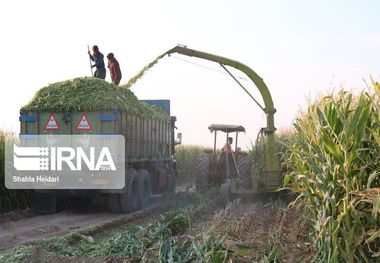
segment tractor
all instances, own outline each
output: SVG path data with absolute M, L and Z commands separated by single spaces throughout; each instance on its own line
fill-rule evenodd
M 212 150 L 207 149 L 199 155 L 196 172 L 196 191 L 203 191 L 207 189 L 211 186 L 221 186 L 227 179 L 240 178 L 246 185 L 250 185 L 250 169 L 249 165 L 248 154 L 238 147 L 238 137 L 240 132 L 245 132 L 245 128 L 240 125 L 212 124 L 207 128 L 214 133 L 214 146 Z M 223 132 L 226 136 L 226 144 L 221 151 L 217 149 L 216 145 L 218 132 Z M 227 142 L 234 139 L 230 135 L 231 133 L 235 134 L 234 146 Z

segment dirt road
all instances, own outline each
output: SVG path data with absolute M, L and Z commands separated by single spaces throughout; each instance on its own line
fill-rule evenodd
M 107 212 L 104 207 L 90 207 L 66 210 L 58 213 L 45 215 L 36 215 L 29 211 L 21 213 L 12 213 L 12 215 L 2 215 L 0 222 L 0 253 L 17 246 L 35 241 L 65 234 L 73 230 L 86 228 L 90 228 L 94 226 L 100 226 L 103 230 L 136 220 L 140 220 L 143 218 L 155 218 L 162 212 L 168 209 L 170 201 L 165 201 L 159 196 L 151 200 L 151 207 L 134 213 L 122 214 Z M 178 191 L 177 195 L 181 195 L 182 191 Z
M 86 209 L 64 211 L 59 213 L 47 215 L 40 215 L 16 221 L 9 221 L 0 223 L 0 252 L 14 247 L 18 245 L 67 233 L 75 229 L 79 229 L 96 225 L 102 224 L 106 225 L 115 224 L 122 221 L 128 221 L 134 219 L 138 219 L 149 214 L 153 215 L 161 210 L 161 206 L 155 206 L 140 213 L 122 214 L 115 214 L 92 208 Z
M 140 212 L 124 215 L 107 213 L 99 211 L 67 211 L 52 215 L 33 217 L 14 222 L 0 223 L 0 245 L 4 250 L 26 242 L 32 245 L 16 253 L 3 257 L 8 262 L 13 262 L 12 255 L 29 262 L 124 262 L 130 260 L 140 260 L 143 254 L 146 262 L 158 262 L 160 254 L 171 249 L 181 256 L 192 254 L 193 260 L 201 253 L 208 256 L 212 251 L 216 253 L 227 253 L 232 262 L 258 262 L 264 259 L 282 262 L 308 262 L 314 252 L 312 247 L 308 241 L 309 231 L 298 210 L 287 208 L 286 204 L 281 199 L 247 200 L 235 200 L 228 203 L 226 208 L 209 198 L 199 203 L 196 195 L 187 194 L 173 199 L 181 199 L 185 201 L 182 205 L 192 203 L 197 205 L 190 210 L 194 214 L 190 215 L 184 210 L 177 210 L 180 206 L 171 206 L 171 201 Z M 166 236 L 165 250 L 163 250 L 162 235 L 160 231 L 170 226 L 180 229 L 184 222 L 189 224 L 172 236 Z M 166 214 L 165 220 L 158 223 L 159 215 L 168 210 L 176 213 Z M 32 242 L 30 241 L 53 237 L 44 242 Z M 81 229 L 80 234 L 70 231 L 74 229 Z M 63 239 L 58 238 L 64 233 L 70 233 Z M 197 252 L 192 251 L 193 247 L 198 248 Z M 161 236 L 156 241 L 155 236 Z M 179 221 L 182 217 L 186 221 Z M 185 262 L 199 262 L 189 260 Z M 188 242 L 194 245 L 187 246 Z M 154 237 L 150 233 L 156 233 Z

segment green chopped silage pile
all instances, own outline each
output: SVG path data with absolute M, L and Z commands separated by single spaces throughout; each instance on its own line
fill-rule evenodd
M 35 111 L 44 112 L 89 111 L 98 111 L 117 110 L 126 111 L 130 113 L 145 117 L 149 117 L 161 119 L 168 119 L 169 117 L 165 110 L 157 106 L 151 106 L 144 102 L 140 102 L 136 96 L 127 88 L 123 86 L 117 86 L 97 78 L 77 78 L 51 84 L 39 90 L 30 102 L 21 109 L 22 112 L 31 112 Z

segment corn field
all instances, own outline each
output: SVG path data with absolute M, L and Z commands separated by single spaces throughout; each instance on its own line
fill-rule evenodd
M 341 91 L 334 95 L 324 97 L 309 105 L 307 112 L 298 117 L 293 124 L 294 132 L 286 140 L 286 150 L 284 158 L 285 167 L 289 171 L 284 180 L 284 184 L 298 194 L 295 205 L 305 205 L 310 212 L 318 253 L 317 258 L 323 262 L 379 262 L 380 255 L 380 140 L 379 97 L 363 92 L 356 96 L 349 92 Z
M 6 132 L 0 131 L 0 212 L 6 212 L 18 209 L 24 209 L 30 207 L 32 200 L 32 195 L 31 191 L 25 190 L 12 190 L 6 189 L 4 184 L 5 172 L 5 162 L 4 158 L 5 150 L 5 141 L 8 136 Z
M 200 154 L 203 152 L 205 148 L 201 146 L 191 145 L 180 145 L 176 147 L 175 159 L 177 163 L 177 167 L 179 175 L 176 182 L 180 185 L 191 185 L 195 182 L 195 178 L 196 174 L 195 173 L 197 165 L 199 153 Z

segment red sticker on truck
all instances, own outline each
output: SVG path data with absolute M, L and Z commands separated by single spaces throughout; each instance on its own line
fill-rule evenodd
M 55 115 L 53 114 L 55 113 L 50 113 L 50 114 L 46 123 L 43 129 L 46 131 L 53 130 L 55 131 L 60 130 L 60 127 L 58 123 Z
M 88 131 L 92 130 L 92 127 L 85 112 L 83 112 L 81 117 L 80 117 L 79 121 L 76 126 L 76 130 L 81 131 Z

